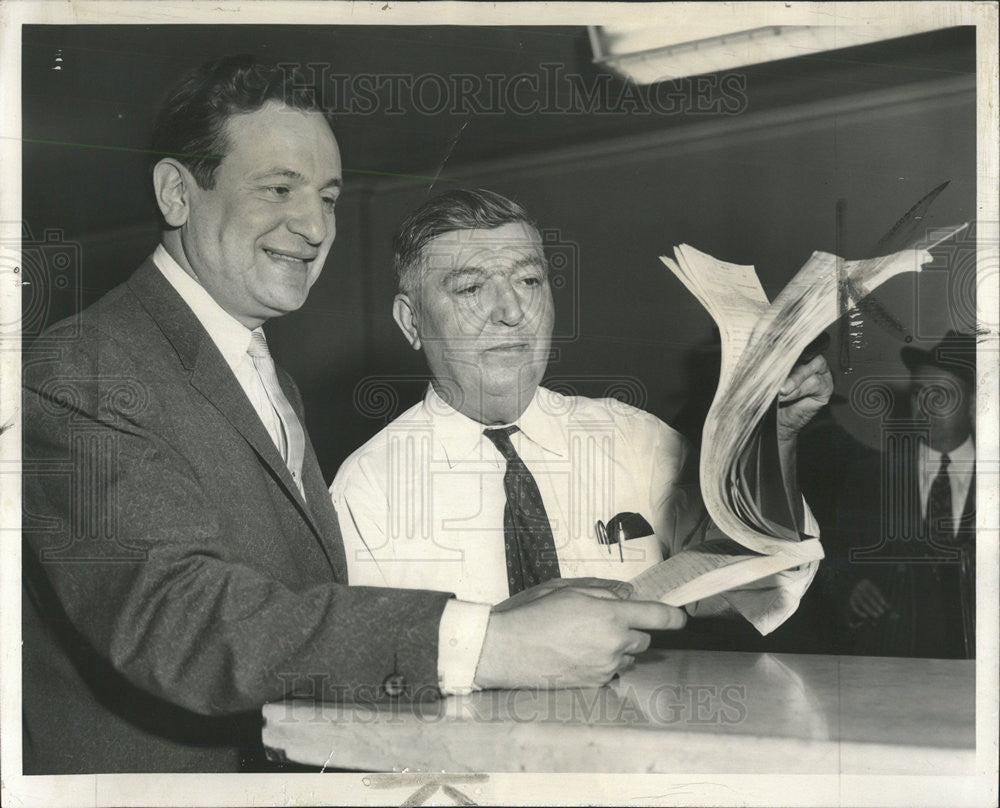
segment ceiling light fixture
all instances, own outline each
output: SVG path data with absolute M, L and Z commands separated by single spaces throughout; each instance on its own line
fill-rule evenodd
M 897 24 L 872 26 L 769 26 L 743 30 L 722 30 L 708 26 L 590 26 L 589 31 L 595 64 L 605 66 L 624 78 L 643 85 L 821 52 L 871 43 L 931 30 L 931 26 Z

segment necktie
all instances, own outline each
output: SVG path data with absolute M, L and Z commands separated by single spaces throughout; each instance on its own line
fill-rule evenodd
M 304 452 L 304 432 L 291 406 L 281 389 L 273 362 L 262 331 L 255 330 L 251 332 L 251 342 L 248 350 L 271 405 L 278 416 L 281 426 L 281 431 L 276 444 L 300 491 L 304 494 L 301 479 L 301 474 Z
M 928 497 L 927 518 L 928 531 L 932 539 L 949 542 L 953 539 L 952 527 L 953 520 L 951 486 L 948 470 L 950 459 L 947 454 L 942 454 L 939 469 L 932 483 Z
M 504 531 L 509 590 L 512 595 L 550 579 L 561 577 L 551 528 L 536 481 L 513 447 L 510 436 L 518 427 L 511 427 L 484 430 L 484 434 L 491 441 L 506 460 L 504 487 L 507 500 L 504 511 Z

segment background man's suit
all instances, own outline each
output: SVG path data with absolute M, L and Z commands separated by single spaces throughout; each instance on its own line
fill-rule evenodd
M 913 457 L 894 453 L 884 456 L 873 453 L 853 467 L 845 480 L 831 530 L 830 558 L 845 651 L 856 654 L 945 658 L 974 658 L 975 569 L 975 477 L 974 473 L 954 537 L 939 550 L 931 545 L 918 491 L 916 452 Z M 863 621 L 848 614 L 848 597 L 853 586 L 865 577 L 874 582 L 889 603 L 889 612 L 878 619 Z M 882 495 L 889 480 L 898 480 L 898 487 Z M 910 536 L 909 541 L 882 541 L 883 537 Z M 961 555 L 965 554 L 968 573 L 963 573 Z
M 381 695 L 385 682 L 405 682 L 414 698 L 436 695 L 438 623 L 449 594 L 348 588 L 337 519 L 308 439 L 303 469 L 306 505 L 258 416 L 199 321 L 149 259 L 130 279 L 80 316 L 50 329 L 24 357 L 24 647 L 23 684 L 25 773 L 125 771 L 236 771 L 242 754 L 259 747 L 259 706 L 288 695 L 371 698 Z M 300 397 L 291 379 L 279 371 L 286 394 L 304 424 Z

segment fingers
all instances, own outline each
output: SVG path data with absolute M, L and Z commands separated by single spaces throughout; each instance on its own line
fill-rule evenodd
M 623 649 L 624 653 L 635 655 L 641 654 L 648 649 L 652 639 L 648 633 L 632 630 L 626 634 L 626 644 Z
M 590 577 L 585 578 L 559 578 L 551 579 L 514 595 L 493 607 L 494 612 L 508 611 L 559 591 L 571 589 L 595 597 L 617 599 L 629 599 L 634 591 L 632 585 L 627 582 Z
M 611 589 L 621 600 L 628 600 L 634 595 L 634 589 L 631 583 L 619 581 L 614 581 Z
M 632 596 L 634 590 L 631 584 L 627 582 L 596 578 L 580 578 L 576 579 L 564 579 L 566 582 L 565 586 L 578 590 L 583 594 L 595 597 L 613 598 L 627 600 Z
M 819 366 L 814 364 L 823 357 L 816 357 L 807 363 L 794 366 L 792 370 L 781 386 L 779 393 L 786 396 L 799 386 L 806 378 L 819 370 Z
M 832 376 L 824 356 L 816 356 L 809 362 L 803 365 L 796 366 L 783 383 L 779 391 L 779 398 L 784 401 L 789 401 L 807 397 L 819 398 L 828 397 L 832 393 L 833 387 Z
M 888 604 L 878 587 L 868 579 L 863 579 L 854 587 L 849 598 L 849 606 L 854 613 L 861 617 L 876 619 L 880 618 L 888 608 Z
M 888 605 L 878 588 L 869 581 L 865 581 L 868 585 L 863 590 L 861 594 L 863 600 L 864 606 L 873 617 L 880 617 L 886 610 Z
M 621 673 L 635 665 L 635 657 L 648 649 L 651 639 L 649 635 L 643 632 L 629 630 L 626 634 L 624 646 L 615 654 L 614 673 Z
M 652 601 L 621 601 L 615 605 L 619 614 L 630 628 L 647 629 L 673 630 L 682 628 L 687 622 L 687 614 L 681 609 Z
M 593 598 L 615 600 L 622 600 L 617 594 L 607 589 L 595 587 L 588 587 L 577 589 L 573 587 L 566 588 L 577 591 L 582 595 Z

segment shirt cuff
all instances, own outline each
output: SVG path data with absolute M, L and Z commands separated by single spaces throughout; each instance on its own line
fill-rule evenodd
M 439 689 L 446 695 L 458 695 L 480 689 L 473 683 L 482 649 L 491 612 L 489 605 L 451 599 L 445 606 L 439 625 L 438 650 L 438 669 Z

